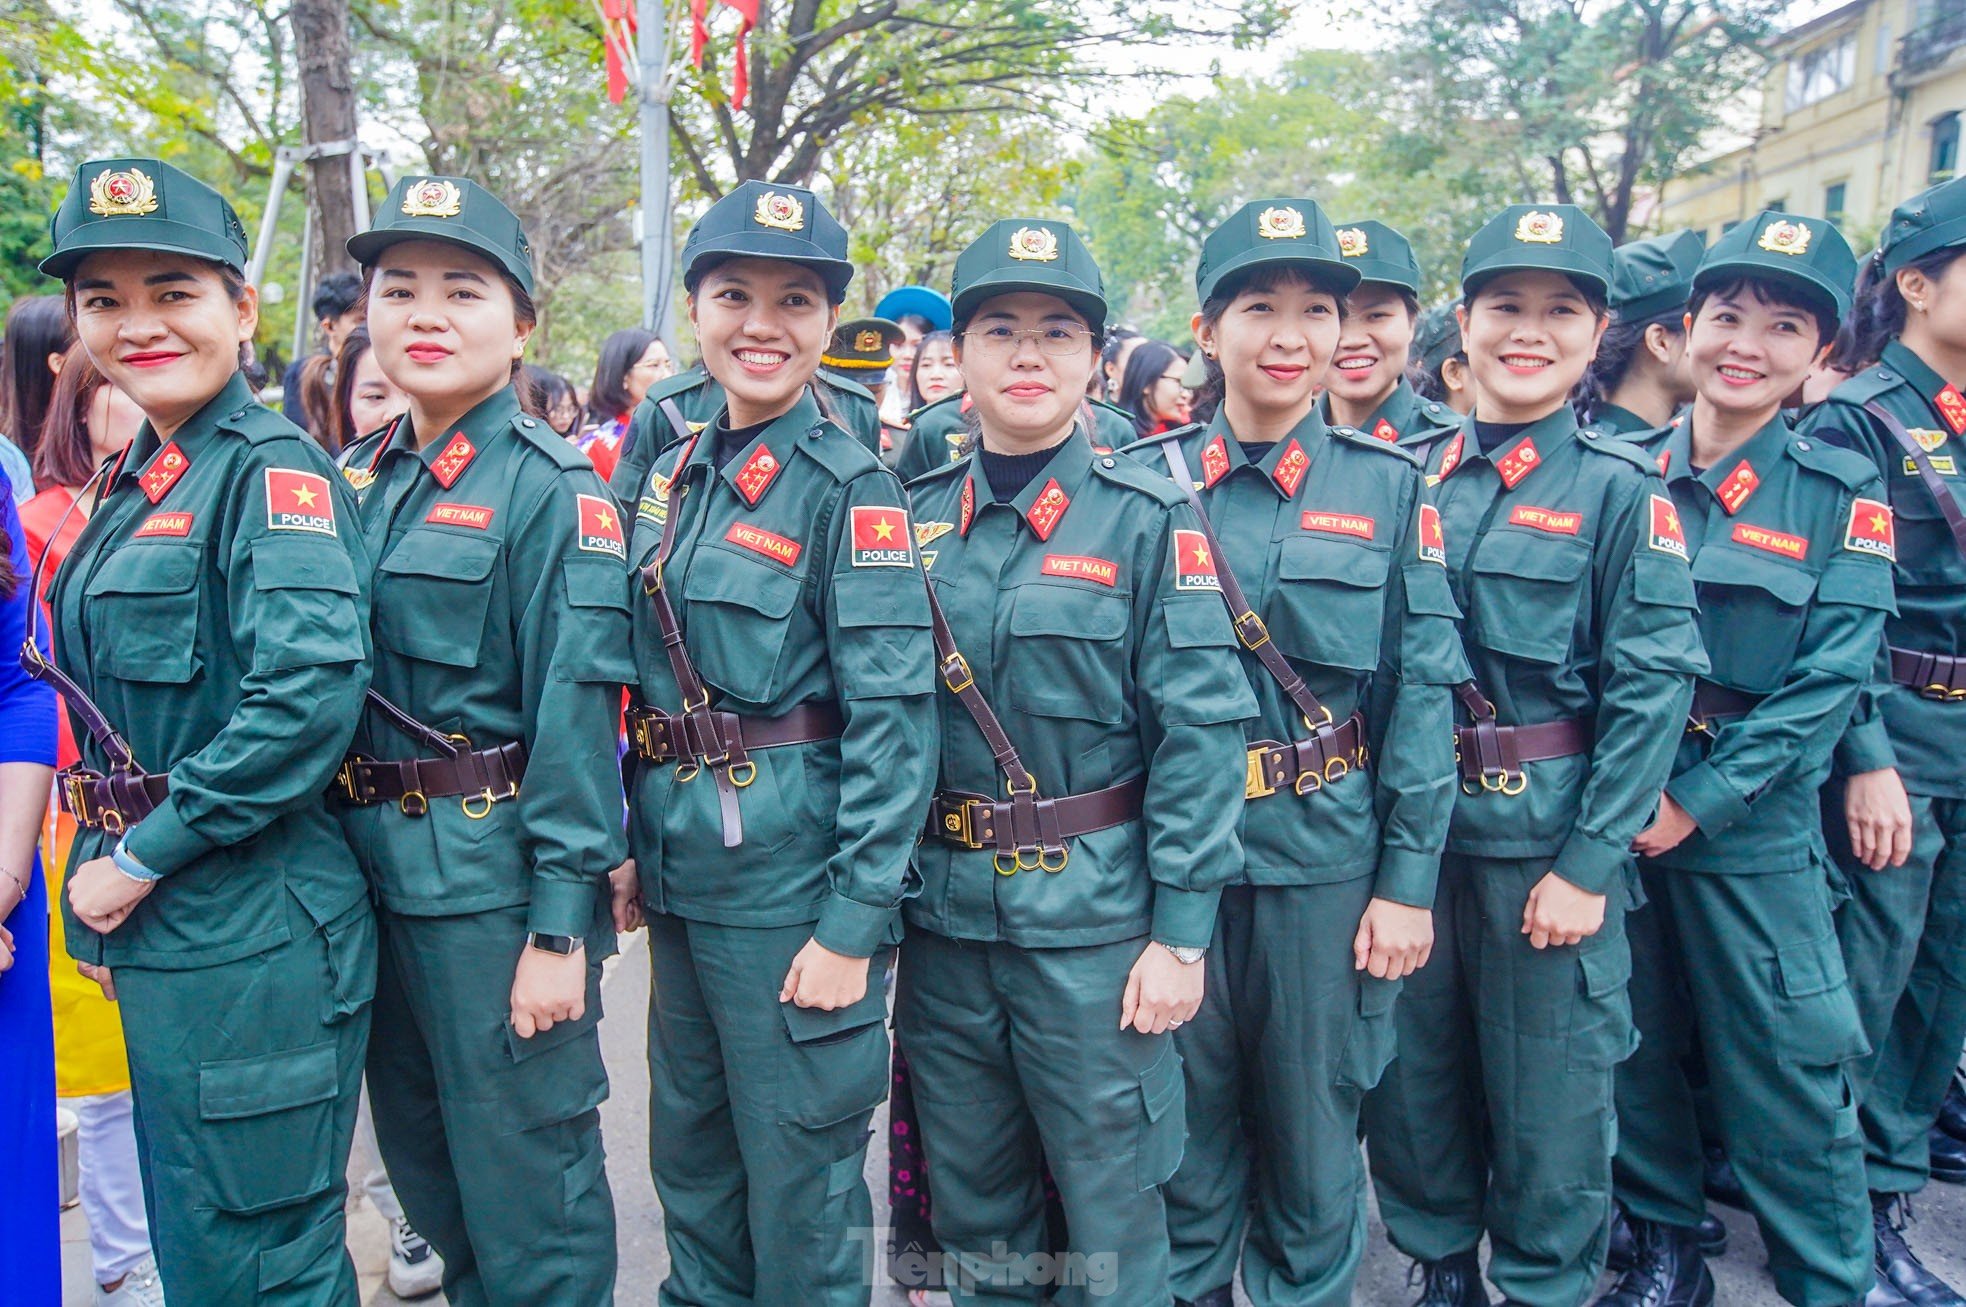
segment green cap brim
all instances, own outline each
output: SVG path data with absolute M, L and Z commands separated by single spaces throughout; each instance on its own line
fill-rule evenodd
M 1085 287 L 1083 283 L 1054 274 L 1050 278 L 1035 269 L 1006 268 L 989 272 L 957 293 L 952 302 L 953 321 L 965 321 L 983 301 L 1001 295 L 1027 291 L 1051 295 L 1064 301 L 1083 316 L 1095 332 L 1102 332 L 1109 308 L 1103 297 Z
M 372 267 L 385 250 L 397 244 L 417 240 L 431 240 L 470 250 L 483 256 L 506 273 L 530 296 L 534 291 L 533 269 L 499 245 L 451 222 L 435 219 L 421 220 L 413 219 L 385 229 L 365 231 L 350 238 L 346 247 L 349 255 L 364 267 Z
M 1362 276 L 1354 265 L 1341 259 L 1322 257 L 1285 246 L 1277 249 L 1249 249 L 1214 269 L 1198 288 L 1200 301 L 1206 302 L 1226 279 L 1251 268 L 1274 265 L 1279 266 L 1294 265 L 1302 268 L 1318 282 L 1330 284 L 1337 294 L 1347 294 L 1359 284 Z
M 1884 254 L 1883 266 L 1887 273 L 1894 273 L 1914 261 L 1937 250 L 1966 244 L 1966 213 L 1958 217 L 1936 225 L 1895 245 Z
M 1852 303 L 1849 289 L 1839 290 L 1826 282 L 1802 272 L 1773 267 L 1765 262 L 1754 260 L 1730 261 L 1710 263 L 1702 268 L 1693 283 L 1695 293 L 1740 279 L 1763 280 L 1777 283 L 1794 291 L 1810 305 L 1829 312 L 1838 327 L 1847 316 Z
M 775 259 L 808 267 L 819 273 L 826 285 L 831 302 L 836 305 L 842 302 L 854 273 L 851 262 L 829 257 L 814 242 L 786 233 L 746 230 L 704 241 L 686 251 L 687 260 L 684 272 L 685 290 L 692 294 L 704 275 L 718 263 L 735 258 Z
M 148 218 L 125 226 L 119 222 L 87 223 L 68 234 L 64 248 L 41 261 L 37 267 L 45 275 L 67 281 L 81 261 L 92 253 L 125 249 L 183 255 L 218 264 L 244 274 L 236 248 L 211 231 L 188 224 Z
M 1539 261 L 1487 265 L 1467 277 L 1462 284 L 1463 298 L 1471 298 L 1484 286 L 1500 276 L 1515 272 L 1530 271 L 1548 271 L 1557 272 L 1595 287 L 1600 296 L 1608 299 L 1609 283 L 1604 271 L 1582 255 L 1566 249 L 1551 249 L 1544 251 Z
M 1615 311 L 1617 320 L 1624 324 L 1651 321 L 1669 314 L 1682 313 L 1690 297 L 1679 288 L 1675 287 L 1659 292 L 1630 300 L 1618 306 Z

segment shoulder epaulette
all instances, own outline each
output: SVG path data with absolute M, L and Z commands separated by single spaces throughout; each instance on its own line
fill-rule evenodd
M 940 479 L 953 477 L 959 470 L 966 469 L 969 461 L 966 459 L 938 464 L 926 471 L 906 481 L 905 486 L 909 488 L 928 485 Z
M 565 471 L 583 470 L 594 471 L 594 465 L 587 455 L 541 420 L 528 414 L 523 414 L 512 419 L 512 428 L 522 441 L 539 450 Z
M 1791 439 L 1785 447 L 1790 457 L 1807 469 L 1835 480 L 1849 490 L 1859 489 L 1878 478 L 1878 469 L 1872 461 L 1850 450 L 1816 439 L 1800 437 Z
M 1857 407 L 1902 385 L 1908 384 L 1907 380 L 1895 371 L 1875 364 L 1852 376 L 1834 388 L 1828 398 L 1829 402 L 1839 402 Z
M 797 442 L 795 448 L 825 468 L 837 482 L 844 483 L 867 472 L 884 466 L 878 457 L 842 425 L 822 417 Z
M 1152 471 L 1138 461 L 1110 456 L 1094 456 L 1092 471 L 1105 479 L 1147 494 L 1167 508 L 1187 502 L 1185 494 L 1169 477 Z
M 1183 440 L 1206 429 L 1199 423 L 1191 423 L 1184 426 L 1175 428 L 1156 434 L 1138 438 L 1129 443 L 1115 448 L 1114 453 L 1133 455 L 1148 451 L 1151 447 L 1173 440 Z
M 908 417 L 911 426 L 918 425 L 919 420 L 948 406 L 959 404 L 964 392 L 959 391 L 924 405 L 910 413 Z
M 1625 439 L 1606 435 L 1589 429 L 1579 432 L 1581 442 L 1586 450 L 1618 458 L 1633 465 L 1649 476 L 1656 476 L 1658 472 L 1655 457 Z
M 226 416 L 216 424 L 220 429 L 230 431 L 245 437 L 249 443 L 258 444 L 273 440 L 297 438 L 311 440 L 306 431 L 281 414 L 256 402 L 248 404 Z
M 877 402 L 871 391 L 850 378 L 831 374 L 822 369 L 816 375 L 820 383 L 840 392 L 862 398 L 870 402 Z
M 1412 450 L 1378 438 L 1350 426 L 1332 425 L 1327 428 L 1331 435 L 1356 446 L 1369 447 L 1385 454 L 1391 455 L 1417 467 L 1421 462 Z

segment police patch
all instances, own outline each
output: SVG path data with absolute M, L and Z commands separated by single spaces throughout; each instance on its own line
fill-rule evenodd
M 1447 559 L 1441 519 L 1436 505 L 1422 503 L 1420 507 L 1418 541 L 1418 555 L 1422 561 L 1435 563 L 1445 566 Z
M 1175 588 L 1185 590 L 1220 590 L 1220 583 L 1215 562 L 1203 533 L 1197 530 L 1175 529 L 1174 534 L 1175 570 Z
M 1844 543 L 1846 549 L 1879 557 L 1889 561 L 1895 561 L 1894 523 L 1891 509 L 1885 503 L 1861 497 L 1854 500 Z
M 334 506 L 329 483 L 325 476 L 285 469 L 267 468 L 265 474 L 269 529 L 307 531 L 331 536 L 335 534 Z
M 906 567 L 912 564 L 912 532 L 906 510 L 897 507 L 875 506 L 853 506 L 850 515 L 851 545 L 851 565 L 855 567 L 889 566 Z
M 600 497 L 578 493 L 577 500 L 579 510 L 578 547 L 583 551 L 604 553 L 625 561 L 626 548 L 621 526 L 613 503 Z
M 1650 549 L 1671 554 L 1683 560 L 1689 560 L 1689 553 L 1676 505 L 1669 497 L 1653 493 L 1650 497 Z

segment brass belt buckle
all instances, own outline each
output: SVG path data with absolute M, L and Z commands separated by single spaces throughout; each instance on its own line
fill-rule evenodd
M 978 850 L 986 846 L 975 836 L 976 824 L 974 810 L 980 806 L 980 800 L 966 799 L 945 815 L 943 821 L 944 831 L 949 841 L 971 850 Z
M 1245 799 L 1251 799 L 1270 796 L 1275 793 L 1275 786 L 1268 782 L 1264 765 L 1267 750 L 1259 747 L 1247 749 L 1246 758 Z
M 63 790 L 69 812 L 79 824 L 87 827 L 100 825 L 100 814 L 90 814 L 84 778 L 72 772 L 62 777 Z
M 972 670 L 965 657 L 958 651 L 945 661 L 941 671 L 945 683 L 950 692 L 960 695 L 974 685 Z

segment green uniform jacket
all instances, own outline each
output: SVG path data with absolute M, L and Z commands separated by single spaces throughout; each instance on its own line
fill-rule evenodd
M 1472 421 L 1431 455 L 1450 581 L 1465 618 L 1464 641 L 1477 681 L 1505 726 L 1582 719 L 1594 721 L 1592 752 L 1527 764 L 1528 788 L 1516 796 L 1480 790 L 1457 801 L 1447 847 L 1453 852 L 1496 858 L 1554 858 L 1553 871 L 1586 891 L 1603 893 L 1620 880 L 1631 859 L 1630 842 L 1650 820 L 1683 729 L 1694 676 L 1708 670 L 1695 619 L 1695 600 L 1683 546 L 1652 533 L 1653 499 L 1667 497 L 1650 458 L 1630 444 L 1579 430 L 1568 406 L 1535 423 L 1490 456 L 1481 453 Z
M 958 393 L 924 406 L 910 416 L 910 426 L 893 458 L 893 466 L 904 484 L 940 466 L 960 461 L 967 452 L 969 437 L 965 416 L 968 410 L 966 393 Z M 1100 455 L 1134 442 L 1139 437 L 1126 411 L 1103 401 L 1088 399 L 1084 410 L 1093 416 L 1093 446 Z
M 1667 791 L 1700 826 L 1697 832 L 1656 862 L 1686 871 L 1763 873 L 1800 870 L 1821 859 L 1818 793 L 1861 687 L 1870 678 L 1884 620 L 1892 606 L 1888 518 L 1876 469 L 1848 452 L 1794 435 L 1780 414 L 1729 458 L 1700 474 L 1691 466 L 1691 417 L 1653 432 L 1643 445 L 1660 462 L 1692 563 L 1701 632 L 1714 684 L 1762 698 L 1746 716 L 1722 724 L 1712 738 L 1688 731 L 1682 738 Z
M 1242 723 L 1258 711 L 1234 652 L 1236 642 L 1192 510 L 1171 482 L 1121 455 L 1098 455 L 1078 429 L 1011 503 L 995 504 L 977 454 L 925 476 L 911 487 L 930 577 L 959 647 L 1044 798 L 1089 792 L 1145 775 L 1144 817 L 1074 839 L 1063 871 L 998 875 L 989 850 L 968 851 L 929 837 L 921 851 L 924 890 L 907 907 L 908 922 L 946 936 L 1040 948 L 1089 946 L 1146 935 L 1170 946 L 1207 947 L 1221 890 L 1242 872 L 1240 826 L 1245 769 Z M 1005 797 L 1005 783 L 981 734 L 956 698 L 939 696 L 942 724 L 941 789 Z
M 1418 464 L 1393 445 L 1344 427 L 1330 428 L 1315 410 L 1258 464 L 1249 463 L 1220 412 L 1210 426 L 1135 445 L 1127 450 L 1161 472 L 1165 440 L 1177 439 L 1227 560 L 1279 649 L 1339 724 L 1358 708 L 1365 712 L 1371 769 L 1304 797 L 1282 792 L 1249 802 L 1243 819 L 1244 881 L 1265 885 L 1320 885 L 1375 874 L 1374 896 L 1429 908 L 1457 785 L 1451 737 L 1451 686 L 1468 678 L 1444 566 L 1420 552 L 1420 506 L 1430 500 Z M 1298 709 L 1256 657 L 1244 651 L 1243 666 L 1261 711 L 1246 727 L 1247 738 L 1288 742 L 1308 734 Z
M 1897 536 L 1895 577 L 1896 615 L 1886 621 L 1884 636 L 1889 645 L 1943 655 L 1966 655 L 1966 566 L 1936 503 L 1893 435 L 1862 406 L 1873 401 L 1900 419 L 1922 444 L 1955 497 L 1966 505 L 1966 407 L 1954 390 L 1948 404 L 1961 425 L 1954 427 L 1940 401 L 1948 385 L 1914 353 L 1895 340 L 1885 345 L 1879 364 L 1843 382 L 1803 425 L 1803 434 L 1856 450 L 1881 473 Z M 1966 715 L 1959 704 L 1929 700 L 1891 680 L 1888 661 L 1881 658 L 1870 686 L 1865 689 L 1836 758 L 1837 770 L 1846 776 L 1895 766 L 1911 792 L 1937 797 L 1966 798 L 1966 770 L 1959 763 L 1966 750 Z
M 708 377 L 700 363 L 657 383 L 633 412 L 609 486 L 626 511 L 631 514 L 658 454 L 679 439 L 658 407 L 663 399 L 672 399 L 693 431 L 707 425 L 726 405 L 722 386 Z M 874 396 L 857 382 L 820 371 L 814 375 L 831 410 L 829 416 L 877 456 L 881 453 L 882 425 Z
M 362 876 L 322 795 L 343 756 L 368 678 L 368 559 L 347 490 L 318 446 L 290 422 L 256 403 L 243 377 L 236 377 L 164 443 L 145 422 L 56 576 L 51 596 L 56 661 L 124 735 L 141 767 L 170 775 L 167 801 L 127 832 L 128 853 L 165 878 L 118 929 L 104 937 L 82 926 L 63 897 L 67 947 L 76 959 L 102 965 L 184 969 L 218 965 L 272 949 L 289 941 L 288 892 L 317 924 L 331 923 L 367 897 Z M 118 836 L 82 828 L 74 843 L 70 866 L 109 854 Z M 78 721 L 73 722 L 84 763 L 106 773 L 109 762 Z
M 625 858 L 617 744 L 621 686 L 633 677 L 628 651 L 624 541 L 616 507 L 584 455 L 540 420 L 524 414 L 508 388 L 484 401 L 419 451 L 407 417 L 351 448 L 342 463 L 352 482 L 374 478 L 360 492 L 361 526 L 376 563 L 374 595 L 375 690 L 400 708 L 437 730 L 465 735 L 475 749 L 521 741 L 529 754 L 519 794 L 474 821 L 457 797 L 432 797 L 427 817 L 406 817 L 394 803 L 342 808 L 344 826 L 385 907 L 409 915 L 448 917 L 529 903 L 528 928 L 541 934 L 596 935 L 605 905 L 604 876 Z M 428 756 L 430 751 L 371 708 L 364 712 L 356 747 L 383 760 Z
M 1635 443 L 1646 443 L 1649 447 L 1656 435 L 1653 427 L 1641 417 L 1629 410 L 1614 404 L 1605 404 L 1598 409 L 1587 429 L 1601 435 L 1631 440 Z
M 840 739 L 755 750 L 756 779 L 739 793 L 745 841 L 724 849 L 717 789 L 707 774 L 680 781 L 676 765 L 638 766 L 631 794 L 630 834 L 648 906 L 657 911 L 729 926 L 774 927 L 816 922 L 814 937 L 834 953 L 863 958 L 890 941 L 931 792 L 935 756 L 934 660 L 926 595 L 899 482 L 877 457 L 823 415 L 808 393 L 719 470 L 713 462 L 714 435 L 664 451 L 637 502 L 631 556 L 639 567 L 654 557 L 668 512 L 681 513 L 664 579 L 696 669 L 710 689 L 713 709 L 774 718 L 802 704 L 838 704 L 847 725 Z M 638 701 L 672 713 L 683 705 L 653 612 L 637 578 L 631 592 Z
M 1445 404 L 1421 398 L 1403 376 L 1386 400 L 1358 429 L 1384 442 L 1409 449 L 1418 458 L 1424 458 L 1424 451 L 1459 427 L 1461 417 Z M 1317 412 L 1328 425 L 1331 421 L 1330 400 L 1328 394 L 1319 398 Z

